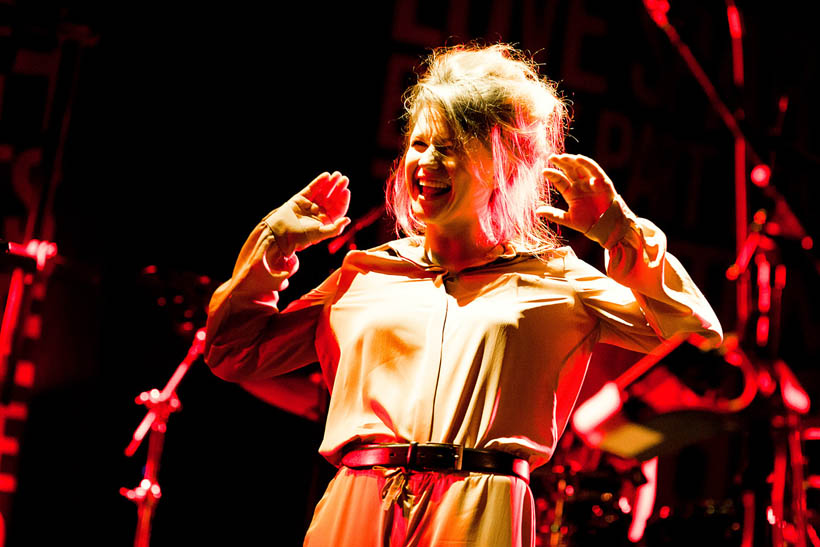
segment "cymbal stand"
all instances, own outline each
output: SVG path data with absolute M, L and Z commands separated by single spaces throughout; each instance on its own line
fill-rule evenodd
M 132 489 L 121 487 L 120 493 L 137 504 L 138 520 L 134 543 L 134 547 L 148 547 L 150 542 L 151 525 L 157 503 L 162 493 L 157 479 L 167 426 L 167 422 L 170 414 L 181 409 L 181 404 L 175 392 L 178 385 L 190 367 L 204 351 L 205 329 L 199 329 L 186 355 L 162 391 L 155 389 L 141 393 L 136 399 L 136 404 L 143 404 L 148 408 L 148 412 L 133 434 L 131 441 L 124 451 L 127 457 L 133 456 L 147 434 L 149 438 L 148 454 L 143 477 L 138 486 Z

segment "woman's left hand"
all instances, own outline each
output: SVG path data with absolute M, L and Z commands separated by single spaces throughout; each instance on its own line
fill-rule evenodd
M 585 234 L 609 207 L 617 194 L 612 181 L 595 161 L 583 155 L 561 154 L 551 156 L 550 161 L 560 169 L 546 168 L 543 172 L 544 176 L 560 193 L 568 205 L 568 210 L 564 210 L 549 206 L 541 206 L 535 211 L 539 216 Z

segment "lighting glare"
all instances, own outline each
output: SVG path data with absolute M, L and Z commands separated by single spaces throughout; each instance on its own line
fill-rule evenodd
M 803 414 L 807 413 L 810 408 L 810 400 L 807 392 L 803 389 L 798 380 L 783 361 L 777 361 L 775 364 L 775 370 L 780 380 L 782 397 L 785 405 L 796 412 Z
M 629 541 L 636 542 L 640 541 L 643 536 L 647 521 L 652 513 L 655 501 L 657 482 L 657 473 L 658 457 L 655 457 L 642 463 L 641 469 L 647 482 L 639 487 L 636 492 L 635 509 L 628 533 Z
M 768 185 L 770 180 L 771 175 L 771 171 L 769 167 L 763 164 L 759 164 L 752 169 L 751 174 L 751 179 L 754 184 L 759 187 L 764 187 Z
M 574 428 L 580 433 L 588 433 L 600 425 L 617 412 L 621 408 L 622 402 L 620 390 L 614 382 L 607 382 L 600 391 L 585 401 L 575 412 L 572 419 Z
M 759 316 L 756 327 L 756 341 L 758 346 L 762 347 L 766 345 L 768 341 L 769 331 L 769 318 L 766 316 Z
M 727 7 L 727 14 L 729 25 L 730 31 L 730 35 L 734 38 L 740 38 L 742 34 L 742 29 L 740 19 L 739 12 L 736 6 L 732 5 Z

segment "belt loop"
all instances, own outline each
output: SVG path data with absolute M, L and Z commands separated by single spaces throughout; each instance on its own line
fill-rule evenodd
M 416 462 L 417 450 L 417 442 L 410 441 L 407 453 L 407 460 L 406 464 L 408 468 L 415 466 Z
M 460 444 L 455 445 L 457 451 L 456 453 L 455 470 L 462 470 L 463 460 L 464 445 Z

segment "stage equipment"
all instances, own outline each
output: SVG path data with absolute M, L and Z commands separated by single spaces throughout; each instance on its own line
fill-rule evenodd
M 701 349 L 704 341 L 699 337 L 678 335 L 660 345 L 614 380 L 605 384 L 597 393 L 579 405 L 572 417 L 572 429 L 591 446 L 623 458 L 633 458 L 643 461 L 659 455 L 678 451 L 683 447 L 737 426 L 727 416 L 750 406 L 758 390 L 756 378 L 752 364 L 742 351 L 730 341 L 716 350 Z M 688 384 L 679 378 L 688 375 Z
M 30 393 L 34 385 L 36 367 L 34 353 L 41 336 L 43 320 L 42 316 L 49 278 L 56 264 L 61 261 L 55 243 L 31 239 L 24 245 L 0 239 L 0 267 L 10 269 L 9 285 L 0 326 L 0 459 L 2 463 L 0 475 L 0 547 L 5 543 L 6 520 L 11 513 L 13 496 L 17 488 L 17 475 L 22 431 L 27 418 Z
M 810 409 L 810 398 L 780 353 L 781 297 L 786 284 L 786 268 L 778 241 L 797 240 L 804 250 L 812 249 L 813 239 L 804 229 L 784 198 L 772 184 L 773 171 L 759 156 L 739 127 L 744 112 L 739 107 L 733 114 L 722 100 L 704 72 L 667 17 L 669 3 L 664 0 L 643 0 L 651 18 L 668 37 L 708 97 L 711 105 L 734 137 L 735 162 L 736 261 L 726 272 L 727 278 L 736 282 L 736 331 L 753 367 L 753 373 L 761 395 L 748 412 L 756 425 L 763 423 L 770 426 L 763 431 L 757 426 L 749 432 L 747 461 L 740 462 L 749 469 L 742 481 L 745 520 L 741 546 L 749 547 L 755 542 L 767 541 L 779 547 L 787 543 L 805 547 L 809 539 L 817 537 L 806 503 L 806 487 L 804 479 L 803 417 Z M 734 0 L 726 0 L 727 16 L 732 44 L 733 78 L 737 91 L 741 93 L 744 83 L 742 45 L 742 18 Z M 749 177 L 771 204 L 770 210 L 757 210 L 750 224 L 748 217 L 747 187 Z M 778 102 L 779 117 L 771 133 L 779 137 L 789 98 L 783 95 Z M 751 281 L 753 268 L 756 274 L 756 283 Z
M 138 521 L 134 543 L 134 547 L 148 547 L 150 542 L 151 525 L 157 502 L 161 496 L 161 490 L 158 480 L 158 475 L 169 415 L 181 409 L 181 404 L 176 394 L 176 389 L 190 367 L 203 353 L 205 342 L 205 329 L 200 329 L 195 334 L 192 344 L 183 360 L 162 390 L 154 389 L 141 393 L 134 402 L 148 407 L 148 412 L 133 434 L 131 441 L 124 451 L 129 458 L 134 455 L 145 437 L 149 435 L 149 445 L 143 478 L 137 487 L 130 489 L 124 487 L 119 490 L 121 494 L 136 503 L 138 511 Z

